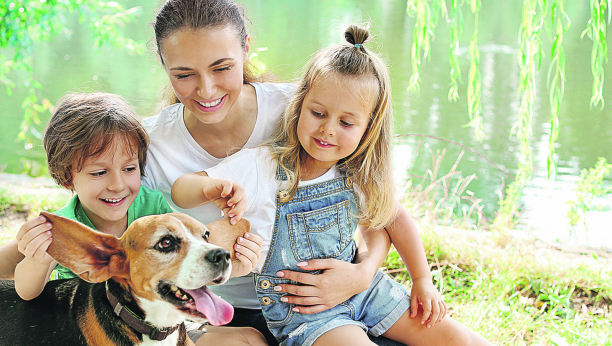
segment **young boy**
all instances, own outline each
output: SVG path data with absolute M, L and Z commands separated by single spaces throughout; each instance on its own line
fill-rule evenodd
M 143 173 L 149 141 L 148 137 L 131 106 L 118 96 L 106 93 L 91 93 L 87 94 L 69 94 L 60 100 L 45 131 L 44 143 L 50 175 L 60 185 L 76 193 L 68 204 L 55 213 L 78 221 L 96 230 L 120 237 L 133 220 L 142 216 L 164 213 L 172 211 L 159 192 L 141 187 L 140 179 Z M 51 226 L 42 216 L 28 221 L 21 227 L 17 236 L 18 250 L 26 256 L 15 268 L 15 289 L 23 299 L 29 300 L 38 296 L 44 288 L 52 271 L 54 279 L 77 277 L 70 270 L 57 264 L 46 251 L 52 241 Z
M 146 162 L 149 139 L 136 114 L 130 105 L 118 95 L 97 92 L 85 94 L 69 94 L 59 100 L 53 115 L 47 126 L 43 140 L 50 174 L 59 186 L 72 190 L 75 194 L 68 204 L 55 213 L 78 221 L 96 230 L 120 237 L 132 221 L 143 216 L 172 212 L 160 192 L 140 185 Z M 50 223 L 42 216 L 26 221 L 19 231 L 16 242 L 6 244 L 0 252 L 0 263 L 19 263 L 15 266 L 8 265 L 1 271 L 8 273 L 14 268 L 15 291 L 24 299 L 31 300 L 39 296 L 49 279 L 63 279 L 77 277 L 71 270 L 58 264 L 46 251 L 53 240 Z M 244 238 L 240 238 L 236 254 L 242 265 L 236 265 L 232 272 L 233 276 L 243 275 L 249 272 L 259 259 L 261 241 L 257 236 L 247 233 Z M 228 333 L 223 333 L 226 340 L 242 340 L 253 336 L 257 341 L 260 337 L 247 330 L 226 328 Z

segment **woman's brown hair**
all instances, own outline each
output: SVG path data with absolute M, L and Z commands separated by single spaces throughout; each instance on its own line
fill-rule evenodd
M 152 25 L 154 29 L 157 51 L 163 65 L 164 63 L 161 52 L 164 39 L 178 31 L 186 29 L 196 30 L 206 28 L 214 28 L 229 25 L 234 28 L 239 37 L 242 49 L 246 49 L 248 34 L 246 27 L 246 19 L 243 9 L 231 0 L 168 0 L 161 7 Z M 243 83 L 258 82 L 275 79 L 269 74 L 259 75 L 251 62 L 247 59 L 244 64 L 243 71 Z M 165 104 L 171 104 L 180 102 L 174 94 L 170 86 L 164 92 Z

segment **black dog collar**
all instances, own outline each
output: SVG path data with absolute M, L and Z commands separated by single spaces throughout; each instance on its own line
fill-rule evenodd
M 124 321 L 131 327 L 142 334 L 148 335 L 151 340 L 161 341 L 178 329 L 184 322 L 173 327 L 159 329 L 146 322 L 141 319 L 129 309 L 119 302 L 110 292 L 108 288 L 108 284 L 106 284 L 106 295 L 116 315 L 120 317 Z

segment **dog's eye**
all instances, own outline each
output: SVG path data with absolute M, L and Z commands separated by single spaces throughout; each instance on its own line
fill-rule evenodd
M 163 252 L 168 252 L 172 251 L 176 249 L 177 245 L 176 241 L 173 238 L 169 237 L 164 237 L 156 244 L 155 248 Z
M 205 241 L 209 241 L 208 240 L 210 236 L 210 231 L 207 230 L 204 234 L 203 237 Z

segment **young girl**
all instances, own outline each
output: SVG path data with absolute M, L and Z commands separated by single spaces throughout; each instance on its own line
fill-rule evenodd
M 271 147 L 261 147 L 242 151 L 228 158 L 220 164 L 203 172 L 181 176 L 173 185 L 172 196 L 175 203 L 186 209 L 220 199 L 225 200 L 229 215 L 234 221 L 243 216 L 251 221 L 253 231 L 263 237 L 262 256 L 267 259 L 257 264 L 255 281 L 256 291 L 270 330 L 283 345 L 371 345 L 367 335 L 382 335 L 408 345 L 490 345 L 486 340 L 449 317 L 443 318 L 447 308 L 433 285 L 421 242 L 415 227 L 405 211 L 395 199 L 391 167 L 392 116 L 388 73 L 382 60 L 363 46 L 369 35 L 367 30 L 351 25 L 344 35 L 349 44 L 322 49 L 312 59 L 294 97 L 286 110 L 283 123 Z M 350 262 L 355 256 L 354 231 L 358 223 L 368 226 L 370 232 L 385 229 L 405 262 L 413 279 L 412 298 L 403 287 L 379 270 L 367 290 L 328 310 L 314 314 L 301 314 L 299 307 L 280 303 L 287 300 L 285 285 L 289 280 L 283 277 L 281 269 L 303 270 L 305 262 L 320 258 L 335 258 Z M 244 185 L 244 192 L 235 186 Z M 422 315 L 420 319 L 414 318 L 418 312 Z M 233 195 L 231 190 L 242 191 Z

